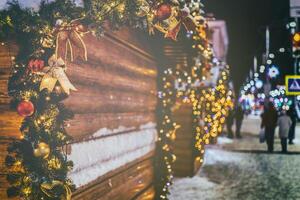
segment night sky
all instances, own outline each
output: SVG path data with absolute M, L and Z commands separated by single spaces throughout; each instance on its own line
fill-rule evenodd
M 230 43 L 229 48 L 228 62 L 231 67 L 232 78 L 235 84 L 236 91 L 246 78 L 249 71 L 249 68 L 253 66 L 253 56 L 258 55 L 260 62 L 262 53 L 265 51 L 265 30 L 266 26 L 270 26 L 271 40 L 271 52 L 277 50 L 281 47 L 289 47 L 290 43 L 290 38 L 288 30 L 286 28 L 286 23 L 290 22 L 289 15 L 289 0 L 204 0 L 205 9 L 206 13 L 213 13 L 217 19 L 222 19 L 226 20 Z M 292 69 L 290 55 L 291 54 L 287 53 L 277 58 L 282 71 L 287 74 Z

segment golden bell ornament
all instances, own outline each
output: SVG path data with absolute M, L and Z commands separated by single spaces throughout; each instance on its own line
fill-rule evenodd
M 47 158 L 48 157 L 50 153 L 50 149 L 49 145 L 43 142 L 40 142 L 37 147 L 38 148 L 34 149 L 34 156 L 39 157 Z

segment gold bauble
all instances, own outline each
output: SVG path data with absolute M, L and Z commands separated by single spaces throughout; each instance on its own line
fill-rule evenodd
M 50 153 L 50 149 L 49 145 L 43 142 L 40 142 L 37 147 L 38 148 L 34 149 L 34 156 L 39 157 L 47 158 L 48 157 Z

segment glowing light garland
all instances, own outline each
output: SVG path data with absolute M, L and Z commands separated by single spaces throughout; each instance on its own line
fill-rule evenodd
M 195 114 L 200 118 L 204 119 L 200 122 L 200 126 L 196 126 L 196 141 L 195 146 L 203 155 L 204 151 L 204 145 L 210 143 L 210 139 L 218 136 L 222 132 L 225 121 L 228 114 L 229 109 L 232 109 L 233 105 L 233 93 L 230 89 L 228 80 L 229 70 L 227 65 L 221 73 L 220 79 L 217 81 L 217 85 L 213 88 L 204 89 L 202 90 L 200 99 L 195 101 L 193 106 Z

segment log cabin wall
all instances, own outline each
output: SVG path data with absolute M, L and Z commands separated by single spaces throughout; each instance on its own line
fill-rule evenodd
M 6 178 L 7 171 L 5 165 L 5 158 L 7 154 L 6 150 L 9 143 L 16 139 L 20 137 L 19 126 L 22 120 L 22 118 L 15 112 L 11 110 L 9 105 L 10 99 L 8 95 L 7 86 L 9 77 L 11 72 L 11 68 L 13 60 L 17 53 L 17 46 L 11 43 L 4 44 L 0 44 L 0 199 L 3 200 L 7 199 L 6 194 L 6 189 L 8 185 Z
M 77 190 L 73 195 L 73 199 L 152 199 L 154 194 L 153 185 L 153 159 L 157 134 L 155 112 L 157 101 L 156 96 L 157 90 L 156 86 L 157 70 L 157 65 L 148 48 L 149 44 L 143 33 L 127 29 L 114 33 L 108 32 L 103 38 L 97 39 L 90 34 L 85 35 L 83 39 L 87 47 L 88 55 L 88 61 L 77 60 L 68 64 L 67 76 L 78 91 L 72 93 L 63 103 L 75 113 L 75 117 L 67 123 L 67 132 L 74 138 L 74 142 L 68 146 L 68 158 L 74 161 L 74 169 L 69 175 L 77 186 Z M 19 137 L 18 130 L 21 119 L 18 115 L 8 109 L 9 98 L 6 91 L 11 62 L 7 62 L 4 66 L 1 61 L 1 119 L 1 144 L 10 142 L 12 138 Z M 6 145 L 1 145 L 1 155 L 0 199 L 6 199 L 6 183 L 2 184 L 5 179 L 5 168 L 3 164 L 6 152 Z M 2 53 L 7 53 L 8 49 L 1 49 Z M 11 55 L 5 54 L 5 59 Z

